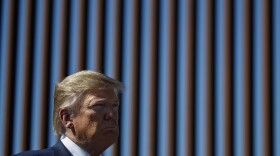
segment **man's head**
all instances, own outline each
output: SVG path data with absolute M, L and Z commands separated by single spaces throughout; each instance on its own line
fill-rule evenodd
M 64 134 L 74 141 L 76 143 L 84 148 L 89 152 L 91 146 L 97 144 L 101 146 L 100 148 L 106 148 L 100 150 L 105 150 L 109 146 L 113 144 L 118 139 L 118 111 L 119 101 L 118 94 L 122 91 L 123 87 L 122 83 L 97 72 L 89 71 L 82 71 L 66 77 L 62 82 L 57 84 L 55 89 L 53 125 L 56 133 L 59 137 Z

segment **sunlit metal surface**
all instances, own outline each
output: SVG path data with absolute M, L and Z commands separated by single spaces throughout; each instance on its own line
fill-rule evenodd
M 125 90 L 121 96 L 120 115 L 120 135 L 118 143 L 106 150 L 103 156 L 157 155 L 161 156 L 176 155 L 182 156 L 227 155 L 245 156 L 250 155 L 280 155 L 280 11 L 280 2 L 276 0 L 229 0 L 175 0 L 130 0 L 98 1 L 28 0 L 24 1 L 2 0 L 0 4 L 0 66 L 0 155 L 10 155 L 26 150 L 45 148 L 53 145 L 57 139 L 53 132 L 52 122 L 53 97 L 55 84 L 68 75 L 80 70 L 87 69 L 102 72 L 125 83 Z

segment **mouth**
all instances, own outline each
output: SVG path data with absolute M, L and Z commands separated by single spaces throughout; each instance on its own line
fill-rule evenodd
M 119 130 L 117 126 L 109 126 L 111 127 L 107 127 L 102 130 L 103 132 L 103 134 L 111 134 L 118 135 L 119 134 Z
M 109 127 L 105 127 L 104 130 L 107 129 L 105 130 L 110 129 L 117 129 L 117 126 L 111 126 Z
M 107 132 L 115 132 L 113 133 L 118 132 L 119 128 L 118 130 L 118 126 L 109 126 L 102 129 L 104 130 L 102 131 Z

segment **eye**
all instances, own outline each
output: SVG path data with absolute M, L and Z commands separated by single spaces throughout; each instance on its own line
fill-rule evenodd
M 113 106 L 113 110 L 116 111 L 120 110 L 119 109 L 119 104 L 118 103 L 111 105 Z
M 91 109 L 101 109 L 105 107 L 105 104 L 97 103 L 99 104 L 93 104 L 91 105 Z
M 117 103 L 113 104 L 113 107 L 119 107 L 119 105 L 120 104 Z

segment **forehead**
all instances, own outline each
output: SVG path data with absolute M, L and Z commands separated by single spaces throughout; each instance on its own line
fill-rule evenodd
M 115 102 L 119 100 L 117 91 L 113 88 L 98 88 L 100 89 L 96 89 L 89 91 L 91 92 L 88 92 L 87 97 L 86 99 L 91 101 L 95 100 L 93 101 L 102 101 Z

